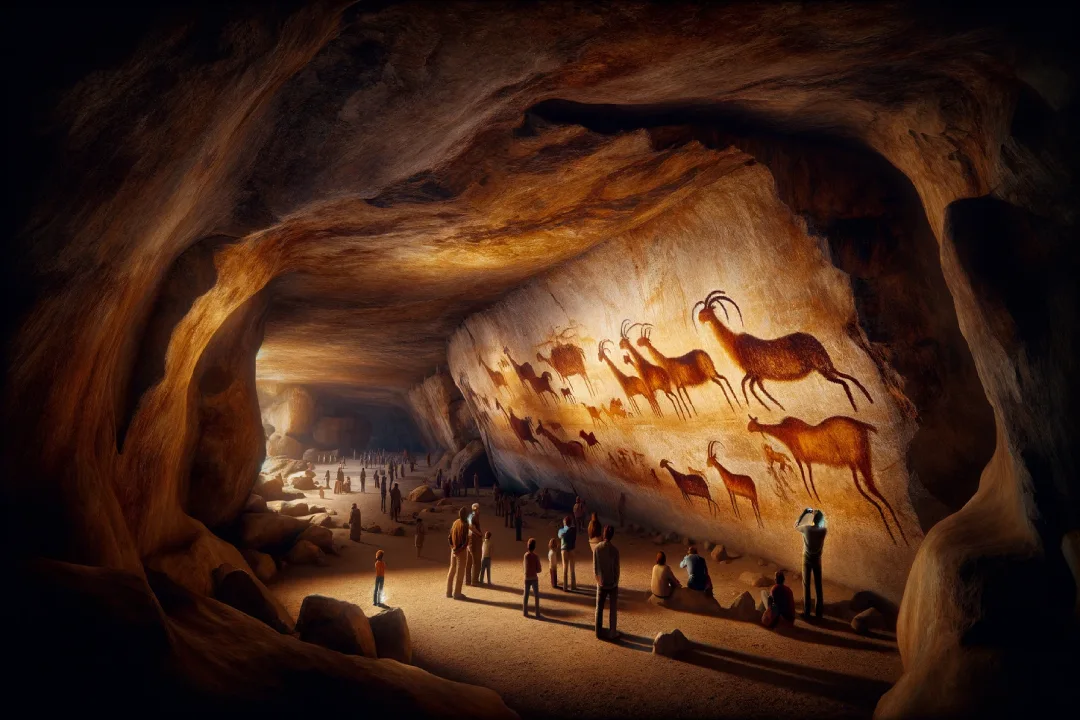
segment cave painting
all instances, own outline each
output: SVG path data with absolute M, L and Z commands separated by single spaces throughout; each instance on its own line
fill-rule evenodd
M 639 324 L 634 324 L 628 319 L 623 321 L 620 331 L 621 336 L 619 347 L 629 353 L 629 363 L 632 364 L 648 388 L 651 397 L 655 398 L 656 393 L 661 392 L 670 400 L 677 414 L 681 418 L 686 417 L 683 412 L 681 399 L 672 392 L 673 383 L 667 371 L 662 367 L 649 362 L 633 345 L 628 336 L 629 331 Z M 655 413 L 662 416 L 659 406 L 654 400 L 653 404 Z M 625 356 L 623 362 L 628 362 Z
M 505 408 L 497 400 L 496 404 L 498 409 L 505 415 L 510 428 L 520 443 L 524 451 L 528 449 L 526 443 L 534 444 L 542 451 L 543 449 L 536 437 L 533 434 L 531 428 L 531 418 L 527 417 L 523 418 L 518 418 L 514 413 L 512 407 L 509 411 Z
M 635 412 L 640 414 L 640 409 L 636 403 L 635 396 L 640 395 L 646 398 L 655 415 L 662 415 L 658 404 L 645 383 L 641 378 L 634 375 L 628 375 L 619 370 L 618 366 L 610 358 L 605 347 L 614 344 L 609 340 L 603 340 L 599 342 L 598 353 L 599 361 L 606 363 L 625 394 L 628 402 Z
M 724 303 L 730 303 L 737 311 L 742 322 L 741 309 L 723 290 L 714 290 L 695 305 L 690 314 L 701 304 L 702 308 L 697 315 L 697 321 L 712 328 L 719 342 L 737 366 L 745 372 L 741 385 L 748 405 L 747 387 L 762 406 L 769 409 L 767 404 L 756 393 L 757 388 L 780 409 L 785 409 L 764 387 L 763 380 L 790 381 L 799 380 L 816 371 L 829 381 L 842 386 L 854 411 L 858 410 L 851 392 L 845 380 L 851 381 L 863 392 L 869 402 L 873 403 L 870 394 L 856 378 L 836 370 L 829 355 L 820 342 L 812 335 L 800 332 L 769 340 L 761 339 L 745 333 L 734 333 L 714 312 L 719 305 L 729 323 L 730 317 Z
M 575 327 L 570 327 L 560 331 L 555 328 L 552 338 L 537 346 L 536 359 L 540 362 L 547 364 L 554 368 L 562 381 L 567 384 L 570 394 L 574 393 L 570 377 L 577 376 L 582 378 L 590 395 L 594 395 L 594 390 L 585 366 L 586 357 L 585 352 L 581 347 L 568 341 L 575 335 Z M 551 344 L 550 354 L 546 357 L 540 352 L 540 348 Z
M 773 436 L 789 448 L 803 476 L 804 487 L 809 479 L 808 496 L 812 488 L 814 498 L 819 499 L 813 479 L 812 464 L 817 463 L 833 467 L 846 467 L 850 469 L 855 486 L 861 495 L 876 508 L 889 535 L 895 544 L 895 539 L 880 505 L 863 489 L 859 479 L 860 472 L 868 490 L 883 503 L 890 513 L 906 545 L 907 540 L 896 514 L 889 502 L 878 490 L 873 480 L 869 434 L 877 431 L 873 425 L 843 416 L 835 416 L 826 419 L 817 425 L 811 425 L 797 418 L 787 417 L 773 425 L 760 423 L 756 418 L 751 417 L 746 430 Z
M 496 392 L 497 392 L 505 389 L 510 394 L 510 389 L 506 379 L 502 372 L 490 369 L 478 354 L 477 361 L 486 372 Z
M 719 386 L 729 406 L 734 412 L 734 408 L 728 396 L 729 389 L 732 397 L 738 405 L 737 397 L 727 378 L 718 373 L 710 356 L 704 350 L 696 349 L 678 357 L 667 357 L 656 349 L 651 340 L 652 324 L 641 324 L 641 332 L 636 344 L 646 349 L 655 361 L 670 377 L 677 391 L 692 414 L 697 414 L 687 388 L 700 386 L 711 381 Z
M 602 412 L 605 408 L 598 408 L 582 403 L 581 404 L 587 411 L 592 421 L 594 426 L 602 427 L 607 425 L 602 416 Z
M 536 430 L 538 434 L 546 438 L 554 447 L 558 452 L 564 461 L 568 464 L 572 461 L 577 462 L 587 462 L 585 450 L 581 442 L 573 441 L 563 441 L 548 428 L 545 428 L 542 422 L 539 422 Z
M 719 506 L 711 497 L 708 484 L 702 473 L 683 473 L 676 470 L 667 459 L 662 459 L 659 467 L 666 469 L 670 474 L 675 484 L 681 493 L 684 501 L 688 504 L 692 504 L 692 497 L 704 497 L 711 513 L 719 510 Z
M 727 489 L 733 510 L 737 518 L 742 519 L 736 501 L 737 496 L 749 500 L 759 526 L 765 528 L 760 512 L 756 487 L 752 478 L 748 475 L 736 474 L 729 471 L 719 462 L 714 449 L 716 445 L 723 445 L 717 439 L 709 442 L 707 450 L 707 465 L 717 471 L 725 488 Z

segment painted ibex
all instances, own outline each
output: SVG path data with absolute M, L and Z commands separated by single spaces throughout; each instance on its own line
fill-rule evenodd
M 569 464 L 569 460 L 586 462 L 585 451 L 583 445 L 576 441 L 567 442 L 562 440 L 547 428 L 543 426 L 542 420 L 537 427 L 537 433 L 547 438 L 561 455 L 564 461 Z
M 678 357 L 668 357 L 659 352 L 652 343 L 651 336 L 653 325 L 643 323 L 637 343 L 648 351 L 656 363 L 668 373 L 677 391 L 690 411 L 696 414 L 696 410 L 688 393 L 688 387 L 696 387 L 712 381 L 720 387 L 732 411 L 735 409 L 732 398 L 738 406 L 737 397 L 727 378 L 718 373 L 710 356 L 704 350 L 696 349 Z M 731 393 L 730 399 L 728 395 L 729 389 Z
M 716 470 L 729 494 L 729 498 L 734 512 L 737 518 L 742 519 L 737 504 L 736 497 L 745 497 L 750 501 L 759 527 L 764 527 L 760 512 L 757 493 L 755 484 L 751 476 L 731 473 L 720 463 L 714 451 L 714 447 L 721 442 L 713 440 L 709 442 L 707 453 L 707 465 Z
M 509 425 L 515 436 L 522 445 L 523 451 L 528 449 L 526 443 L 534 444 L 542 451 L 543 449 L 539 442 L 533 434 L 531 428 L 531 418 L 517 418 L 512 409 L 508 412 L 498 401 L 495 406 L 506 416 Z
M 691 497 L 702 497 L 706 500 L 711 513 L 718 512 L 719 508 L 717 504 L 711 497 L 707 481 L 701 474 L 684 474 L 674 469 L 669 461 L 665 459 L 660 461 L 660 467 L 667 469 L 680 491 L 685 502 L 692 504 Z
M 872 474 L 870 432 L 877 432 L 874 426 L 848 417 L 836 416 L 826 419 L 817 425 L 812 426 L 797 418 L 785 417 L 780 423 L 772 425 L 759 423 L 756 418 L 751 417 L 747 428 L 749 432 L 757 432 L 775 437 L 789 448 L 803 478 L 808 495 L 813 489 L 813 496 L 817 499 L 817 492 L 813 482 L 812 465 L 816 463 L 834 467 L 846 467 L 850 469 L 855 486 L 861 495 L 877 509 L 891 539 L 897 544 L 880 505 L 864 491 L 859 479 L 860 472 L 867 489 L 884 504 L 889 511 L 906 545 L 906 537 L 895 512 L 887 500 L 876 487 Z
M 654 412 L 658 416 L 662 414 L 658 404 L 643 380 L 638 377 L 622 373 L 608 355 L 605 346 L 613 343 L 609 340 L 603 340 L 599 342 L 598 353 L 598 360 L 607 364 L 621 386 L 630 406 L 640 415 L 640 411 L 634 397 L 640 395 L 646 398 Z
M 828 381 L 842 385 L 855 412 L 857 407 L 846 381 L 854 383 L 872 404 L 873 400 L 866 389 L 855 377 L 838 371 L 821 343 L 812 335 L 800 332 L 769 340 L 761 339 L 745 333 L 734 333 L 714 312 L 718 304 L 729 323 L 730 317 L 724 303 L 729 303 L 738 311 L 741 322 L 742 314 L 738 305 L 723 290 L 714 290 L 703 300 L 695 304 L 690 314 L 701 304 L 702 308 L 696 315 L 696 320 L 711 327 L 721 345 L 738 367 L 745 372 L 741 384 L 748 407 L 747 385 L 758 401 L 768 410 L 768 406 L 755 391 L 759 388 L 769 400 L 782 410 L 783 406 L 767 392 L 763 384 L 764 380 L 789 381 L 800 380 L 816 370 Z
M 672 391 L 673 385 L 670 375 L 665 369 L 648 361 L 634 346 L 628 336 L 629 331 L 637 325 L 626 319 L 621 326 L 619 347 L 629 353 L 630 361 L 646 384 L 651 394 L 661 392 L 668 397 L 676 411 L 678 417 L 684 418 L 681 401 Z

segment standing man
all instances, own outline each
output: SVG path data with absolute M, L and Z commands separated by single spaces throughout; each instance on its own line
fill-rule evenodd
M 523 515 L 521 506 L 519 503 L 515 510 L 514 519 L 514 524 L 516 541 L 520 542 L 522 539 L 521 533 L 523 525 Z
M 385 513 L 387 512 L 386 496 L 387 494 L 387 482 L 385 476 L 384 476 L 379 485 L 380 496 L 381 502 L 381 511 Z
M 576 565 L 574 555 L 576 543 L 577 531 L 573 524 L 573 518 L 569 515 L 564 518 L 563 527 L 559 529 L 558 534 L 562 559 L 563 577 L 563 591 L 568 592 L 576 589 Z
M 476 496 L 479 497 L 479 480 L 478 473 L 474 473 L 473 482 L 474 491 Z
M 337 483 L 340 488 L 344 486 L 345 475 L 342 466 L 339 465 L 337 472 Z
M 451 550 L 450 567 L 447 579 L 446 598 L 463 599 L 461 591 L 465 573 L 465 564 L 468 545 L 468 527 L 466 521 L 467 511 L 464 507 L 459 510 L 459 517 L 453 524 L 448 536 L 448 540 Z
M 355 503 L 353 503 L 350 512 L 349 525 L 350 539 L 357 542 L 361 540 L 362 529 L 361 528 L 361 512 Z
M 810 583 L 810 574 L 814 574 L 814 585 L 817 603 L 815 609 L 815 616 L 820 619 L 823 613 L 822 571 L 821 558 L 827 531 L 825 516 L 821 509 L 805 508 L 795 524 L 796 530 L 802 533 L 804 545 L 803 564 L 803 582 L 804 608 L 802 613 L 803 619 L 809 619 L 811 602 Z M 808 515 L 812 515 L 811 523 L 802 524 L 803 519 Z
M 328 468 L 326 472 L 325 479 L 326 489 L 329 489 L 330 487 L 331 474 L 329 469 Z
M 535 553 L 536 542 L 535 538 L 529 538 L 527 545 L 527 550 L 523 559 L 524 578 L 523 601 L 523 615 L 528 618 L 528 602 L 530 590 L 535 594 L 535 618 L 540 619 L 540 602 L 538 576 L 541 569 L 540 559 Z
M 362 468 L 360 476 L 360 484 L 361 494 L 365 493 L 366 470 Z
M 603 639 L 603 625 L 602 621 L 605 601 L 610 601 L 609 616 L 609 631 L 607 636 L 608 640 L 617 640 L 620 636 L 617 630 L 617 608 L 620 567 L 619 551 L 611 542 L 615 529 L 609 525 L 604 528 L 602 541 L 597 545 L 593 554 L 593 566 L 596 583 L 596 593 L 595 631 L 597 639 Z
M 399 522 L 402 499 L 402 495 L 399 487 L 399 483 L 395 482 L 390 492 L 391 508 L 391 517 L 394 522 Z

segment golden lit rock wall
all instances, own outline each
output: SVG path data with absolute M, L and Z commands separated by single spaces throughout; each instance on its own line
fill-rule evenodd
M 828 262 L 820 239 L 811 236 L 776 195 L 771 174 L 756 164 L 722 178 L 686 204 L 532 282 L 490 310 L 470 317 L 449 343 L 450 368 L 478 409 L 492 457 L 502 476 L 573 492 L 611 517 L 624 495 L 627 519 L 760 553 L 792 568 L 801 562 L 801 537 L 791 527 L 804 506 L 824 508 L 830 522 L 825 572 L 831 579 L 877 590 L 898 601 L 921 533 L 910 505 L 905 453 L 916 426 L 882 384 L 876 365 L 851 335 L 859 332 L 848 277 Z M 818 339 L 835 369 L 859 380 L 875 401 L 871 404 L 852 380 L 846 380 L 858 410 L 853 409 L 841 384 L 831 382 L 815 371 L 793 382 L 768 379 L 783 372 L 784 348 L 773 345 L 763 388 L 784 407 L 783 411 L 758 389 L 769 410 L 750 393 L 748 406 L 740 388 L 744 375 L 709 324 L 697 322 L 695 304 L 717 288 L 726 291 L 743 312 L 714 310 L 732 331 L 769 339 L 805 332 Z M 736 392 L 738 405 L 729 406 L 720 385 L 672 365 L 664 365 L 641 343 L 641 326 L 628 330 L 629 343 L 619 340 L 622 323 L 649 323 L 651 346 L 670 359 L 700 349 Z M 767 426 L 790 416 L 814 426 L 830 418 L 842 418 L 824 441 L 805 430 L 789 443 L 747 429 L 751 416 Z M 554 331 L 563 334 L 562 344 L 577 345 L 588 382 L 578 374 L 562 379 L 550 360 Z M 833 465 L 812 463 L 816 499 L 805 486 L 793 457 L 814 453 L 812 436 Z M 672 380 L 665 393 L 664 375 L 633 361 L 628 345 L 649 363 L 685 380 L 691 409 L 687 412 Z M 684 498 L 663 460 L 679 473 L 703 475 L 711 500 L 691 494 L 702 485 L 682 479 L 691 496 Z M 643 394 L 627 398 L 637 379 L 617 380 L 616 371 L 628 377 L 654 376 L 654 409 Z M 827 367 L 804 338 L 796 353 L 808 366 Z M 509 422 L 526 417 L 536 442 L 520 442 Z M 847 461 L 861 468 L 865 462 L 878 497 L 860 473 L 858 487 Z M 708 464 L 710 441 L 716 461 L 730 474 L 726 486 L 717 469 Z M 525 384 L 518 377 L 527 362 L 538 379 Z M 562 452 L 540 431 L 540 423 L 559 440 Z M 612 412 L 611 401 L 620 401 L 631 417 Z M 733 510 L 728 488 L 735 489 L 739 517 Z M 755 494 L 760 512 L 757 522 L 750 497 Z M 865 453 L 858 443 L 864 435 L 870 441 Z M 601 361 L 599 344 L 611 340 Z M 563 360 L 562 371 L 578 369 Z

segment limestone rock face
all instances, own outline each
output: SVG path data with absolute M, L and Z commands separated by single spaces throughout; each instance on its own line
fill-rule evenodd
M 350 655 L 360 655 L 370 658 L 378 657 L 376 640 L 369 620 L 358 606 L 337 599 L 316 595 L 311 595 L 304 598 L 297 620 L 296 627 L 302 641 L 311 643 Z
M 302 387 L 289 387 L 276 398 L 274 404 L 263 411 L 262 416 L 264 420 L 275 428 L 275 433 L 281 436 L 287 436 L 302 437 L 310 434 L 315 423 L 316 405 L 315 399 L 309 391 Z
M 242 555 L 258 579 L 264 583 L 268 583 L 276 578 L 278 570 L 273 557 L 268 554 L 255 550 L 245 548 L 240 551 Z
M 284 634 L 292 633 L 294 626 L 294 622 L 282 605 L 261 583 L 246 572 L 226 564 L 222 564 L 214 572 L 214 597 L 222 602 L 243 612 L 265 623 L 272 628 Z
M 305 448 L 301 441 L 291 435 L 275 432 L 266 440 L 266 455 L 283 456 L 296 459 L 301 459 L 305 450 Z
M 480 437 L 475 418 L 490 412 L 491 408 L 471 407 L 446 370 L 441 370 L 409 391 L 408 398 L 410 410 L 429 446 L 441 447 L 453 453 L 463 449 L 469 441 Z
M 385 658 L 392 659 L 405 664 L 411 664 L 412 658 L 412 651 L 410 634 L 404 613 L 400 608 L 391 608 L 383 610 L 369 619 L 370 626 L 379 658 Z

